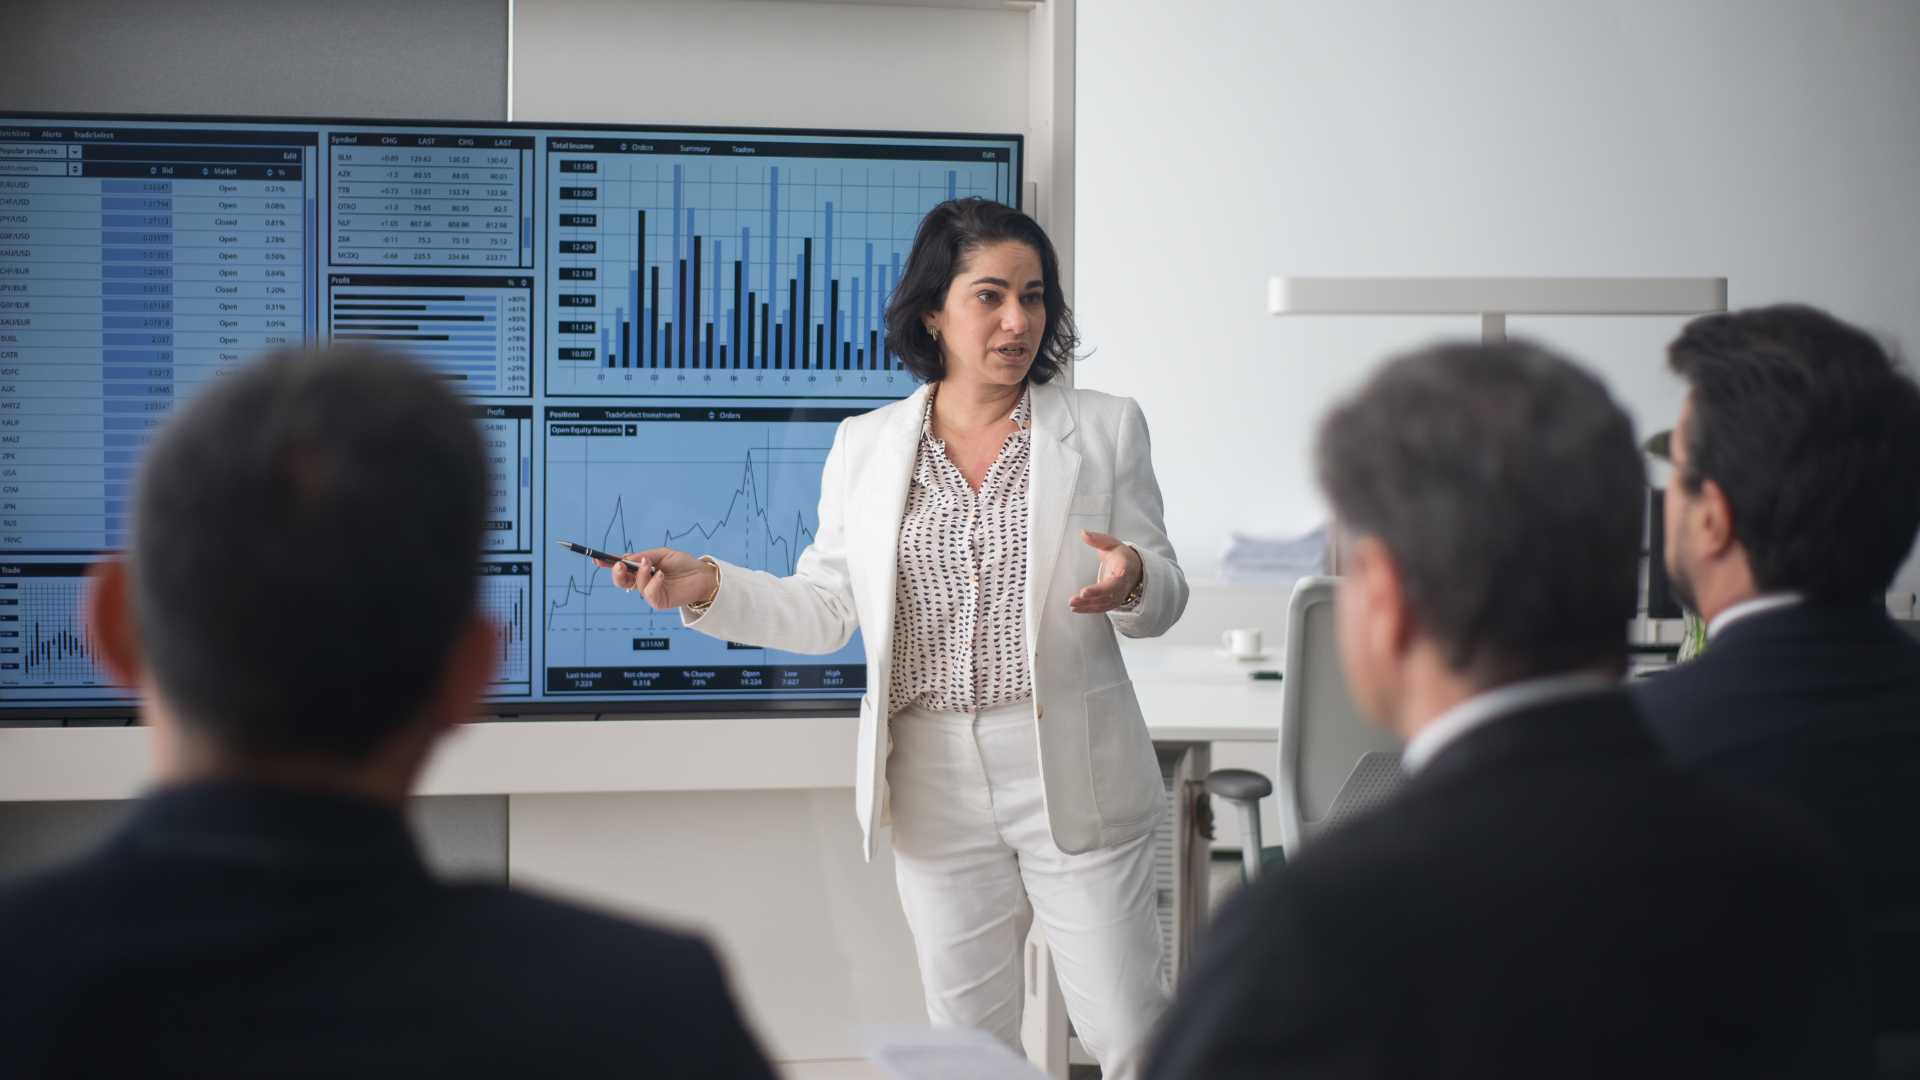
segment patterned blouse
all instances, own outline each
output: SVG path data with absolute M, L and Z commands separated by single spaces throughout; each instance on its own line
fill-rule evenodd
M 976 493 L 931 430 L 934 394 L 928 395 L 915 467 L 900 528 L 889 715 L 911 706 L 966 714 L 1012 704 L 1032 695 L 1024 619 L 1026 584 L 1031 391 L 1026 391 L 1009 418 L 1020 429 L 1007 437 Z

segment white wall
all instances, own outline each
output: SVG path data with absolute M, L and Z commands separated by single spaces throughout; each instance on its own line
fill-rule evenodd
M 498 120 L 505 117 L 507 0 L 324 0 L 15 0 L 0 2 L 0 109 L 34 110 Z
M 1270 274 L 1725 274 L 1734 307 L 1791 299 L 1816 303 L 1920 350 L 1920 5 L 1903 0 L 1728 0 L 1576 2 L 1359 0 L 1345 5 L 1223 0 L 1189 4 L 1108 0 L 1078 12 L 1078 316 L 1096 355 L 1080 370 L 1079 384 L 1141 397 L 1151 423 L 1172 536 L 1185 561 L 1205 574 L 1234 528 L 1303 529 L 1322 514 L 1307 458 L 1316 418 L 1386 353 L 1440 334 L 1477 335 L 1470 319 L 1277 319 L 1264 314 L 1264 284 Z M 1669 426 L 1683 392 L 1664 368 L 1664 349 L 1683 319 L 1513 320 L 1510 329 L 1563 347 L 1601 370 L 1645 431 Z M 1920 589 L 1920 565 L 1910 561 L 1902 579 Z
M 791 0 L 737 0 L 719 3 L 682 0 L 516 0 L 512 18 L 511 94 L 514 120 L 822 127 L 1003 132 L 1026 131 L 1029 101 L 1028 14 L 1022 10 L 956 10 L 868 4 L 798 3 Z

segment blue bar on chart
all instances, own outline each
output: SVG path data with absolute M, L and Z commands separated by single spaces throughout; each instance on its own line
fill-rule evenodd
M 548 174 L 553 188 L 548 390 L 568 394 L 776 393 L 894 397 L 911 386 L 898 358 L 885 350 L 885 311 L 921 217 L 941 199 L 975 194 L 1014 202 L 1010 151 L 859 142 L 634 140 L 554 138 L 549 144 Z
M 328 278 L 328 335 L 332 340 L 370 343 L 406 351 L 448 378 L 464 393 L 475 396 L 530 396 L 533 352 L 531 276 L 473 277 L 450 275 L 331 274 Z

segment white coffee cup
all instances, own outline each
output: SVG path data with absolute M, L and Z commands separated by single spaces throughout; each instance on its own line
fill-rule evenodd
M 1260 628 L 1239 628 L 1226 631 L 1221 635 L 1221 648 L 1235 658 L 1246 659 L 1261 656 L 1262 634 Z

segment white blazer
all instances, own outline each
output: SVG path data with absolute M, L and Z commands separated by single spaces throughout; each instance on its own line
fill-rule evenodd
M 1189 590 L 1165 531 L 1162 498 L 1151 465 L 1147 424 L 1134 400 L 1049 383 L 1032 387 L 1026 627 L 1044 795 L 1052 836 L 1063 852 L 1078 853 L 1128 842 L 1153 828 L 1165 799 L 1153 748 L 1114 635 L 1156 637 L 1178 621 Z M 687 619 L 687 625 L 728 640 L 810 654 L 834 651 L 863 630 L 869 689 L 860 702 L 854 786 L 867 859 L 873 857 L 875 824 L 890 821 L 884 765 L 893 740 L 887 730 L 897 578 L 897 539 L 918 447 L 929 387 L 903 400 L 841 422 L 825 464 L 815 537 L 787 578 L 722 562 L 721 589 L 705 616 Z M 1109 533 L 1134 546 L 1144 562 L 1145 590 L 1135 610 L 1083 616 L 1070 611 L 1069 598 L 1096 579 L 1099 554 L 1078 536 L 1081 529 Z

